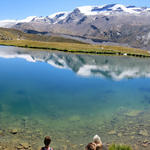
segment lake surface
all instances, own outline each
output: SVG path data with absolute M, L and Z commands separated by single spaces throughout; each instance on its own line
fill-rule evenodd
M 0 49 L 0 145 L 5 146 L 5 143 L 9 148 L 10 143 L 13 148 L 19 146 L 22 142 L 26 142 L 33 150 L 43 145 L 43 137 L 49 134 L 52 138 L 52 145 L 55 150 L 61 150 L 84 149 L 85 145 L 92 140 L 92 137 L 96 134 L 100 135 L 103 142 L 108 143 L 122 143 L 132 145 L 133 149 L 146 150 L 150 149 L 148 143 L 146 147 L 142 146 L 145 140 L 150 141 L 150 59 L 142 59 L 130 57 L 125 57 L 85 55 L 66 54 L 66 53 L 31 50 L 19 48 L 1 46 Z

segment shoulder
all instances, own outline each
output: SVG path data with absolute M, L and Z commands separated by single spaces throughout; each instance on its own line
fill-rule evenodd
M 105 145 L 107 144 L 103 144 L 102 147 L 103 150 L 108 150 L 107 146 Z

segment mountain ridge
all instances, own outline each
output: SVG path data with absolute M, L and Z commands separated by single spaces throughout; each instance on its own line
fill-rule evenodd
M 150 8 L 146 7 L 126 6 L 119 4 L 107 4 L 109 5 L 97 6 L 84 6 L 75 8 L 72 12 L 64 12 L 56 13 L 52 15 L 44 17 L 29 17 L 28 19 L 24 19 L 25 22 L 21 21 L 16 23 L 10 22 L 0 21 L 0 26 L 6 23 L 6 27 L 10 28 L 14 28 L 25 32 L 32 31 L 52 33 L 64 35 L 70 35 L 75 37 L 77 36 L 90 39 L 95 39 L 95 41 L 103 41 L 97 43 L 103 43 L 104 40 L 107 45 L 107 42 L 116 43 L 119 45 L 125 44 L 130 47 L 146 49 L 150 50 Z
M 25 23 L 37 20 L 39 19 L 40 20 L 48 18 L 49 20 L 52 19 L 58 18 L 65 19 L 67 16 L 68 15 L 73 12 L 79 10 L 81 14 L 83 14 L 87 16 L 94 15 L 99 15 L 101 14 L 106 15 L 110 15 L 117 12 L 122 12 L 132 14 L 138 14 L 136 15 L 143 13 L 149 13 L 150 15 L 150 8 L 148 7 L 139 7 L 128 5 L 130 6 L 126 6 L 119 4 L 105 4 L 107 5 L 97 6 L 81 6 L 76 8 L 71 12 L 67 11 L 61 12 L 57 12 L 48 16 L 32 16 L 28 16 L 27 18 L 20 20 L 0 20 L 0 27 L 6 27 L 4 23 L 7 22 L 5 23 L 13 22 L 17 24 L 18 23 L 24 22 Z M 55 22 L 50 22 L 53 23 L 57 23 Z

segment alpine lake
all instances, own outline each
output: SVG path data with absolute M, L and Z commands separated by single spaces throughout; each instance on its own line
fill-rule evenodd
M 0 149 L 5 150 L 27 149 L 36 150 L 43 146 L 43 140 L 45 136 L 49 135 L 52 139 L 51 145 L 54 150 L 84 150 L 86 145 L 91 142 L 94 135 L 98 134 L 101 138 L 103 143 L 109 144 L 114 143 L 131 145 L 134 150 L 150 150 L 150 59 L 127 57 L 88 55 L 73 54 L 50 51 L 44 51 L 20 48 L 4 46 L 0 46 Z

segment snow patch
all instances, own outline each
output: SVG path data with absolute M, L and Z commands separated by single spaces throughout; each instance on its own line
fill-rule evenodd
M 30 55 L 26 54 L 9 54 L 5 52 L 0 52 L 0 57 L 3 58 L 7 59 L 14 58 L 20 58 L 24 59 L 29 62 L 36 62 Z
M 22 20 L 21 20 L 16 21 L 19 23 L 20 22 L 30 22 L 35 18 L 37 17 L 35 16 L 30 16 Z
M 55 13 L 49 16 L 49 18 L 53 19 L 58 16 L 60 15 L 62 17 L 57 17 L 60 19 L 65 19 L 66 17 L 69 13 L 70 12 L 59 12 Z

